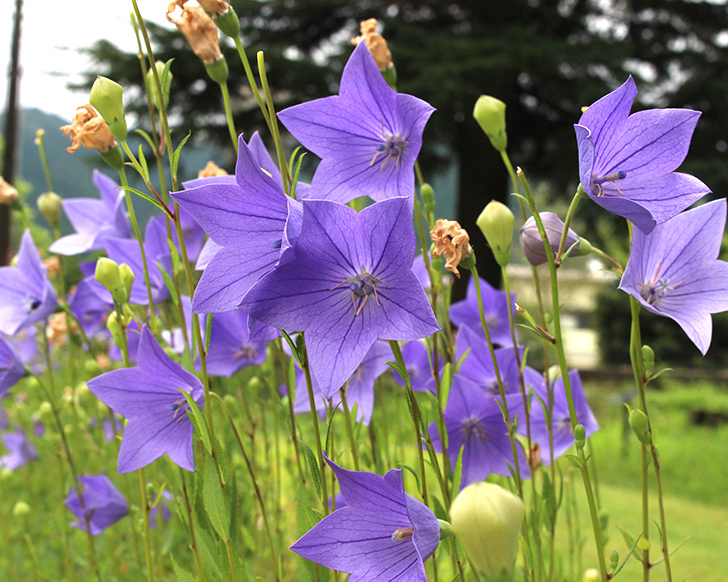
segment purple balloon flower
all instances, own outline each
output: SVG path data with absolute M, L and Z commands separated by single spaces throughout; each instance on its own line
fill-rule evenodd
M 440 329 L 423 289 L 412 270 L 415 247 L 412 214 L 406 198 L 396 198 L 374 204 L 358 213 L 351 208 L 331 201 L 309 200 L 303 202 L 303 224 L 293 260 L 277 268 L 259 281 L 242 301 L 241 308 L 268 325 L 291 332 L 304 331 L 311 370 L 325 397 L 330 398 L 355 371 L 377 339 L 407 341 L 429 336 Z
M 542 240 L 534 217 L 530 216 L 526 221 L 520 231 L 520 245 L 529 263 L 534 266 L 545 264 L 548 260 Z M 553 212 L 540 212 L 540 217 L 543 223 L 550 246 L 555 256 L 558 251 L 565 223 Z M 575 243 L 576 245 L 569 256 L 575 256 L 580 245 L 579 237 L 573 230 L 569 228 L 564 251 L 568 251 Z
M 410 381 L 413 390 L 421 392 L 430 391 L 428 392 L 436 393 L 436 382 L 433 373 L 434 368 L 433 364 L 433 360 L 428 354 L 427 348 L 421 341 L 410 341 L 402 347 L 402 354 Z M 405 383 L 398 373 L 392 370 L 392 374 L 396 382 L 401 386 L 405 386 Z M 444 363 L 440 358 L 439 366 L 440 374 L 442 374 Z
M 77 479 L 83 484 L 82 499 L 88 518 L 90 534 L 96 536 L 128 514 L 129 509 L 126 500 L 106 475 L 97 475 L 95 476 L 82 476 Z M 70 524 L 85 531 L 87 530 L 86 520 L 75 488 L 72 487 L 65 501 L 65 505 L 76 517 L 79 521 Z
M 691 205 L 711 190 L 696 177 L 674 171 L 685 159 L 700 112 L 684 109 L 652 109 L 629 115 L 637 90 L 631 75 L 622 86 L 594 103 L 584 112 L 575 128 L 578 143 L 580 180 L 582 186 L 592 200 L 607 210 L 630 220 L 645 234 Z
M 469 349 L 470 351 L 458 370 L 460 374 L 475 383 L 485 392 L 492 395 L 499 395 L 499 388 L 494 363 L 485 339 L 471 328 L 465 326 L 459 330 L 456 345 L 456 358 L 458 362 Z M 520 393 L 520 388 L 519 364 L 513 347 L 503 347 L 494 350 L 499 373 L 505 394 Z M 523 348 L 519 347 L 520 359 L 523 359 Z
M 88 386 L 92 393 L 116 412 L 128 419 L 119 454 L 118 473 L 126 473 L 144 467 L 166 453 L 175 464 L 189 471 L 194 471 L 193 426 L 186 413 L 189 408 L 180 390 L 187 392 L 202 409 L 204 405 L 204 390 L 200 381 L 193 375 L 171 360 L 145 325 L 142 331 L 137 354 L 138 367 L 111 371 L 89 381 Z
M 728 310 L 728 263 L 718 259 L 726 221 L 726 199 L 720 199 L 680 214 L 658 226 L 648 235 L 638 232 L 633 233 L 631 255 L 618 288 L 634 297 L 649 311 L 676 320 L 704 356 L 710 346 L 712 335 L 711 314 Z
M 553 383 L 551 390 L 553 399 L 553 408 L 551 414 L 551 427 L 553 443 L 553 459 L 551 454 L 549 436 L 544 405 L 548 406 L 548 396 L 544 382 L 533 388 L 543 401 L 543 405 L 535 399 L 531 402 L 531 439 L 540 445 L 540 457 L 547 466 L 564 454 L 574 443 L 574 437 L 567 400 L 562 376 Z M 587 439 L 599 429 L 598 423 L 586 400 L 583 385 L 578 370 L 570 370 L 569 377 L 578 423 L 584 426 Z M 520 434 L 526 435 L 526 424 L 522 421 L 517 429 Z
M 26 230 L 22 237 L 15 267 L 10 266 L 0 267 L 0 323 L 0 332 L 10 335 L 14 335 L 23 328 L 44 320 L 55 311 L 57 304 L 57 297 L 55 291 L 46 274 L 46 269 L 41 260 L 29 230 Z
M 25 368 L 23 360 L 11 343 L 0 334 L 0 398 L 4 397 L 7 392 L 25 375 Z
M 38 458 L 38 453 L 34 446 L 27 438 L 25 432 L 19 428 L 16 432 L 4 434 L 1 436 L 4 445 L 7 449 L 8 453 L 0 457 L 0 468 L 6 468 L 12 471 L 21 467 Z
M 363 42 L 353 52 L 343 72 L 339 95 L 319 99 L 291 107 L 280 112 L 279 117 L 288 130 L 307 148 L 322 159 L 315 173 L 311 186 L 311 197 L 346 202 L 366 195 L 377 201 L 392 197 L 407 197 L 412 204 L 415 189 L 414 178 L 414 164 L 422 144 L 422 134 L 427 121 L 434 110 L 429 104 L 413 96 L 396 93 L 383 78 L 369 50 Z
M 49 251 L 63 255 L 74 255 L 93 250 L 97 250 L 105 248 L 106 239 L 111 236 L 125 238 L 130 237 L 130 223 L 126 213 L 125 194 L 112 179 L 95 170 L 93 174 L 93 181 L 101 196 L 101 200 L 88 198 L 66 199 L 62 201 L 63 208 L 76 233 L 62 237 L 53 243 L 50 247 Z
M 203 185 L 176 193 L 172 195 L 192 216 L 216 244 L 221 246 L 206 266 L 193 298 L 193 311 L 197 313 L 216 313 L 237 308 L 246 293 L 259 278 L 287 259 L 300 229 L 300 203 L 284 194 L 281 185 L 262 170 L 249 147 L 241 136 L 235 176 L 223 181 L 209 178 Z
M 333 570 L 350 573 L 349 582 L 427 582 L 424 563 L 434 552 L 440 540 L 440 525 L 432 511 L 404 491 L 401 469 L 389 470 L 384 477 L 369 472 L 345 470 L 326 458 L 337 477 L 346 505 L 326 517 L 290 547 L 292 550 L 303 557 Z
M 493 343 L 502 346 L 513 346 L 508 316 L 507 297 L 505 292 L 497 290 L 481 277 L 480 282 L 485 320 Z M 467 326 L 477 331 L 485 338 L 485 334 L 482 329 L 478 306 L 475 284 L 472 276 L 469 280 L 465 299 L 452 304 L 449 311 L 451 322 L 459 328 Z M 512 292 L 511 296 L 512 306 L 515 311 L 516 294 Z
M 486 393 L 473 382 L 462 376 L 455 374 L 444 415 L 448 439 L 447 454 L 454 468 L 461 450 L 463 447 L 461 489 L 474 482 L 484 480 L 491 474 L 511 476 L 509 466 L 515 466 L 507 427 L 496 397 Z M 523 399 L 519 393 L 505 396 L 511 419 L 523 412 Z M 522 449 L 517 445 L 517 451 L 521 476 L 526 478 L 531 474 Z M 442 452 L 442 443 L 434 421 L 428 428 L 436 451 Z
M 266 358 L 267 341 L 259 342 L 250 341 L 248 329 L 248 314 L 240 310 L 218 313 L 213 316 L 209 348 L 206 359 L 208 375 L 230 377 L 239 371 L 249 366 L 262 364 Z

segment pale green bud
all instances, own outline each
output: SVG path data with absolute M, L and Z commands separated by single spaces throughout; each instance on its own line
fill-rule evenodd
M 16 517 L 21 517 L 25 516 L 29 514 L 31 510 L 30 506 L 24 501 L 19 501 L 14 504 L 13 510 L 13 515 Z
M 647 345 L 643 345 L 641 350 L 642 352 L 642 357 L 646 375 L 649 377 L 654 370 L 655 361 L 655 357 L 654 352 L 651 347 Z
M 122 349 L 124 338 L 124 329 L 120 321 L 116 312 L 109 313 L 107 320 L 107 327 L 112 334 L 112 338 L 116 346 Z
M 52 407 L 49 401 L 43 401 L 40 405 L 37 412 L 40 420 L 43 424 L 47 424 L 52 421 L 53 417 Z
M 212 19 L 219 29 L 224 35 L 234 39 L 240 34 L 240 24 L 238 16 L 232 7 L 228 5 L 227 11 L 217 15 L 213 14 Z M 206 10 L 210 11 L 201 3 Z
M 127 131 L 123 102 L 123 87 L 117 83 L 105 77 L 98 76 L 92 87 L 89 102 L 96 109 L 106 122 L 111 132 L 117 140 L 122 142 L 126 141 Z
M 204 63 L 206 69 L 209 77 L 214 81 L 221 85 L 227 82 L 228 76 L 228 67 L 224 57 L 223 57 L 208 63 Z
M 506 205 L 496 200 L 492 200 L 486 206 L 477 219 L 476 223 L 484 235 L 498 263 L 502 267 L 506 267 L 510 260 L 510 248 L 513 236 L 514 215 Z
M 119 266 L 119 270 L 122 282 L 125 288 L 127 295 L 130 296 L 133 283 L 135 279 L 135 275 L 127 263 L 123 263 Z
M 155 62 L 156 71 L 159 78 L 162 91 L 163 101 L 164 108 L 168 107 L 169 101 L 171 81 L 173 77 L 170 69 L 172 60 L 165 63 L 158 61 Z M 146 84 L 151 95 L 154 104 L 157 109 L 161 110 L 157 87 L 154 75 L 154 71 L 150 68 L 147 72 L 146 79 Z
M 99 151 L 103 160 L 111 167 L 117 170 L 121 170 L 124 164 L 124 155 L 120 146 L 117 144 L 113 147 L 109 148 L 107 152 Z
M 427 214 L 433 213 L 435 208 L 435 199 L 434 190 L 429 183 L 426 183 L 421 186 L 420 193 Z
M 453 531 L 465 548 L 471 562 L 476 569 L 488 576 L 495 578 L 510 574 L 513 570 L 519 545 L 520 530 L 525 512 L 525 507 L 522 500 L 500 486 L 485 482 L 476 482 L 463 489 L 454 500 L 450 509 L 450 520 Z
M 113 298 L 117 303 L 124 304 L 128 302 L 129 298 L 129 293 L 122 279 L 119 265 L 109 258 L 103 257 L 97 260 L 95 275 L 95 279 L 105 287 L 111 294 Z
M 473 113 L 474 117 L 490 140 L 494 148 L 499 151 L 505 151 L 507 144 L 507 140 L 505 114 L 506 104 L 499 99 L 482 94 L 476 102 Z
M 581 424 L 577 424 L 574 430 L 575 445 L 577 449 L 583 449 L 585 445 L 586 441 L 585 427 Z
M 630 426 L 640 442 L 647 445 L 651 444 L 651 438 L 649 424 L 649 420 L 646 414 L 641 409 L 635 409 L 630 412 L 629 420 Z
M 48 192 L 39 196 L 37 200 L 37 206 L 39 210 L 52 226 L 57 228 L 59 226 L 60 222 L 62 207 L 62 198 L 54 192 Z

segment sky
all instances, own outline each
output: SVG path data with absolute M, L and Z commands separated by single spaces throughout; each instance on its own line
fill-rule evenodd
M 19 100 L 21 107 L 35 107 L 71 120 L 77 106 L 88 102 L 88 93 L 72 92 L 66 88 L 67 83 L 81 81 L 80 74 L 91 66 L 88 59 L 77 52 L 79 48 L 91 46 L 98 39 L 105 38 L 128 52 L 136 49 L 136 42 L 129 18 L 133 8 L 131 0 L 71 0 L 61 3 L 44 0 L 23 0 L 23 16 L 20 51 L 21 73 Z M 12 23 L 15 12 L 15 0 L 0 0 L 0 100 L 1 111 L 7 108 L 8 81 L 12 38 Z M 137 0 L 143 18 L 172 27 L 165 19 L 166 0 Z

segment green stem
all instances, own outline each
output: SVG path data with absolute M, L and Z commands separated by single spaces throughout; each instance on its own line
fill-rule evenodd
M 223 99 L 228 129 L 237 157 L 238 149 L 238 140 L 231 109 L 229 90 L 226 82 L 219 83 Z
M 565 250 L 568 232 L 579 202 L 586 194 L 580 184 L 571 202 L 565 219 L 558 250 L 555 260 L 555 264 L 557 268 L 560 266 Z
M 346 388 L 344 387 L 339 390 L 343 406 L 347 433 L 349 439 L 353 457 L 355 470 L 358 471 L 360 470 L 359 460 L 357 448 L 357 444 L 354 437 L 352 417 L 346 396 Z
M 244 68 L 249 85 L 262 113 L 267 125 L 272 132 L 270 117 L 262 98 L 256 81 L 240 38 L 236 36 L 233 40 Z
M 153 582 L 154 578 L 154 566 L 153 562 L 150 538 L 149 509 L 149 503 L 147 493 L 146 481 L 144 469 L 140 468 L 138 471 L 143 517 L 143 533 L 147 571 L 147 578 L 148 582 Z
M 199 582 L 203 582 L 205 580 L 195 532 L 193 516 L 193 510 L 189 498 L 184 469 L 179 469 L 182 482 L 182 487 L 190 532 L 191 548 L 195 557 L 196 570 Z

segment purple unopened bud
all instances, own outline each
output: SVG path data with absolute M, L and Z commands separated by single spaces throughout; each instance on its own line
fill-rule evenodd
M 536 266 L 546 263 L 548 259 L 547 258 L 542 240 L 539 233 L 534 217 L 530 216 L 520 231 L 520 245 L 527 259 L 531 265 Z M 548 239 L 554 254 L 558 252 L 559 245 L 564 226 L 563 222 L 556 214 L 549 212 L 541 212 L 540 216 L 545 228 Z M 571 255 L 575 255 L 580 243 L 578 235 L 569 228 L 566 241 L 565 250 L 568 250 L 575 242 L 577 245 Z

